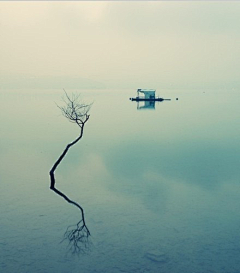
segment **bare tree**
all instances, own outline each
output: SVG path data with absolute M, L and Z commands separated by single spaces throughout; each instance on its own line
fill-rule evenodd
M 80 210 L 81 214 L 81 218 L 77 225 L 73 227 L 69 227 L 65 233 L 64 238 L 69 240 L 69 242 L 71 245 L 73 252 L 80 252 L 82 244 L 85 248 L 88 241 L 88 237 L 90 236 L 90 232 L 86 225 L 83 208 L 76 202 L 67 197 L 66 195 L 55 187 L 56 182 L 55 177 L 55 171 L 63 159 L 66 155 L 69 149 L 75 144 L 82 138 L 83 134 L 84 127 L 90 116 L 89 112 L 91 105 L 80 103 L 80 94 L 74 94 L 70 97 L 64 89 L 65 97 L 64 101 L 65 105 L 61 107 L 58 106 L 62 112 L 62 113 L 70 122 L 75 123 L 79 126 L 80 130 L 79 136 L 75 140 L 68 144 L 60 156 L 54 164 L 50 171 L 50 189 L 54 191 L 54 192 L 62 197 L 69 203 L 75 206 Z

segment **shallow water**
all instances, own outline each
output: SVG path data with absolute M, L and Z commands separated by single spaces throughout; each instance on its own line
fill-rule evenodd
M 56 171 L 56 186 L 71 198 L 83 206 L 88 227 L 91 232 L 91 244 L 85 254 L 75 255 L 69 250 L 67 241 L 60 243 L 68 226 L 79 222 L 79 211 L 49 189 L 49 171 L 55 161 L 68 143 L 78 136 L 78 128 L 64 119 L 54 102 L 61 104 L 62 90 L 2 90 L 0 94 L 1 117 L 0 196 L 1 229 L 0 238 L 0 260 L 1 272 L 190 272 L 238 272 L 240 267 L 240 219 L 239 215 L 240 173 L 239 165 L 240 159 L 240 121 L 239 96 L 237 92 L 231 91 L 193 90 L 188 91 L 176 90 L 161 90 L 162 96 L 173 100 L 156 103 L 155 107 L 137 110 L 137 103 L 129 101 L 129 97 L 136 95 L 132 90 L 94 90 L 82 92 L 84 102 L 94 102 L 90 112 L 91 116 L 85 128 L 83 139 L 71 149 Z

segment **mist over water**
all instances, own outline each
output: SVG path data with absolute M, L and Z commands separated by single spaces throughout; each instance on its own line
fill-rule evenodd
M 87 103 L 93 102 L 89 120 L 85 126 L 83 138 L 69 152 L 56 171 L 57 187 L 84 208 L 87 225 L 91 233 L 91 248 L 85 255 L 77 256 L 68 251 L 68 241 L 61 242 L 68 226 L 76 224 L 79 219 L 79 211 L 57 196 L 50 190 L 49 170 L 68 143 L 78 136 L 78 127 L 68 122 L 61 114 L 55 103 L 61 104 L 61 97 L 65 94 L 60 90 L 28 90 L 5 90 L 0 93 L 1 120 L 1 136 L 0 173 L 1 183 L 0 206 L 1 222 L 0 245 L 0 264 L 1 272 L 161 272 L 238 272 L 240 265 L 239 257 L 240 241 L 239 195 L 240 191 L 239 177 L 240 147 L 240 121 L 239 94 L 233 91 L 203 90 L 158 90 L 157 94 L 172 101 L 155 102 L 154 107 L 137 110 L 137 103 L 128 100 L 135 95 L 135 90 L 92 90 L 81 92 L 83 101 Z M 74 90 L 66 90 L 70 93 Z

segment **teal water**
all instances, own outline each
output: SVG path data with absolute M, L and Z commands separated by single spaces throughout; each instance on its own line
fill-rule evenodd
M 239 214 L 240 174 L 240 120 L 239 95 L 237 91 L 189 90 L 158 90 L 159 95 L 173 100 L 156 103 L 154 107 L 137 109 L 137 103 L 129 101 L 129 97 L 135 96 L 135 90 L 92 90 L 81 92 L 84 102 L 94 102 L 90 112 L 91 116 L 85 128 L 83 139 L 71 149 L 56 172 L 57 187 L 74 200 L 83 206 L 88 227 L 91 232 L 91 244 L 85 254 L 75 255 L 70 252 L 67 240 L 61 243 L 66 227 L 78 223 L 79 213 L 77 209 L 66 202 L 49 189 L 49 170 L 67 144 L 77 137 L 79 128 L 68 122 L 61 114 L 55 103 L 61 104 L 62 90 L 2 90 L 0 94 L 1 115 L 0 196 L 1 231 L 0 236 L 0 262 L 1 272 L 190 272 L 239 272 L 240 264 L 240 218 Z

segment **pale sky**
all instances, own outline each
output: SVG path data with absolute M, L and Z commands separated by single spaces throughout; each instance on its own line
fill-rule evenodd
M 240 89 L 240 2 L 218 1 L 193 2 L 185 1 L 135 1 L 125 2 L 95 1 L 59 2 L 0 2 L 0 63 L 1 83 L 0 88 L 78 88 L 173 88 L 209 88 Z

